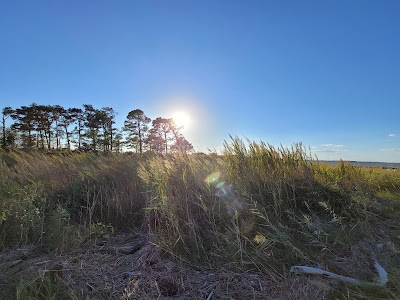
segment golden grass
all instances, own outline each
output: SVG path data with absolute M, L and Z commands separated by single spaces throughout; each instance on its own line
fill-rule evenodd
M 300 143 L 290 148 L 277 148 L 265 143 L 246 142 L 235 138 L 230 143 L 226 143 L 224 155 L 156 155 L 152 154 L 138 155 L 118 154 L 98 155 L 90 153 L 55 152 L 51 153 L 14 151 L 0 153 L 0 249 L 30 243 L 41 243 L 50 248 L 63 251 L 78 246 L 70 240 L 79 228 L 81 243 L 90 237 L 107 235 L 132 228 L 140 228 L 152 243 L 171 259 L 178 259 L 188 266 L 199 269 L 223 267 L 231 272 L 257 272 L 277 283 L 285 279 L 288 270 L 292 264 L 303 264 L 325 268 L 343 275 L 372 280 L 373 268 L 369 262 L 373 257 L 389 270 L 390 285 L 379 292 L 359 290 L 349 287 L 338 287 L 327 293 L 340 298 L 351 297 L 366 297 L 372 299 L 371 293 L 392 297 L 400 296 L 397 268 L 390 268 L 399 264 L 398 252 L 400 228 L 394 225 L 399 214 L 400 171 L 358 167 L 342 162 L 333 167 L 313 160 Z M 362 258 L 365 264 L 355 263 Z M 346 266 L 337 261 L 347 261 Z

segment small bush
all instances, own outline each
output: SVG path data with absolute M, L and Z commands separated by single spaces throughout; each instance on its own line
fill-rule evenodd
M 41 240 L 46 201 L 46 197 L 44 196 L 43 187 L 40 183 L 32 183 L 32 184 L 21 187 L 14 184 L 7 185 L 3 184 L 0 190 L 0 209 L 1 213 L 0 220 L 0 249 L 16 244 L 25 244 L 33 242 L 37 242 Z
M 64 246 L 68 241 L 68 231 L 69 227 L 70 215 L 68 211 L 60 206 L 53 210 L 46 216 L 46 220 L 44 226 L 43 239 L 43 243 L 53 249 L 60 248 L 58 249 L 63 249 L 66 247 Z

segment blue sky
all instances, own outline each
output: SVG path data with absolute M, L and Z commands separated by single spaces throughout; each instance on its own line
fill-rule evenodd
M 0 106 L 16 107 L 34 102 L 75 107 L 88 102 L 96 107 L 111 106 L 119 113 L 117 125 L 121 125 L 129 110 L 140 108 L 150 117 L 169 117 L 177 110 L 187 111 L 193 117 L 193 124 L 183 132 L 198 150 L 219 149 L 230 134 L 287 146 L 300 141 L 321 159 L 337 159 L 400 162 L 400 127 L 398 114 L 400 105 L 400 1 L 345 0 L 341 1 L 171 1 L 167 0 L 153 1 L 2 1 L 0 5 Z

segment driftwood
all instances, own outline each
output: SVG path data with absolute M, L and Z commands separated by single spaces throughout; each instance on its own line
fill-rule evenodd
M 103 247 L 98 250 L 100 253 L 113 254 L 113 255 L 118 254 L 126 254 L 124 255 L 132 254 L 137 251 L 141 249 L 142 245 L 143 244 L 126 244 L 128 245 L 118 246 L 107 246 Z
M 291 266 L 290 272 L 298 274 L 305 274 L 320 275 L 328 278 L 342 281 L 356 285 L 363 286 L 369 285 L 380 286 L 385 286 L 388 281 L 388 276 L 386 271 L 376 260 L 373 264 L 379 275 L 379 283 L 373 283 L 360 280 L 336 274 L 331 272 L 316 268 L 305 266 Z

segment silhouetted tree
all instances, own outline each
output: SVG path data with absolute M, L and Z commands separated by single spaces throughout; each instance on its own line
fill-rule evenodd
M 37 133 L 38 137 L 36 139 L 36 144 L 39 149 L 39 144 L 41 144 L 41 147 L 44 148 L 44 137 L 46 140 L 47 148 L 51 148 L 52 129 L 53 117 L 53 107 L 51 106 L 32 104 L 31 106 L 33 110 L 33 120 L 34 128 Z
M 73 131 L 73 134 L 76 135 L 77 140 L 73 142 L 79 146 L 77 148 L 80 150 L 82 146 L 82 133 L 84 125 L 84 122 L 85 118 L 83 110 L 79 108 L 71 108 L 69 111 L 70 114 L 76 125 Z
M 183 127 L 177 127 L 173 119 L 158 118 L 152 121 L 153 126 L 150 131 L 150 134 L 147 140 L 151 147 L 153 151 L 162 152 L 168 153 L 169 149 L 173 151 L 177 151 L 188 152 L 193 150 L 193 147 L 185 138 L 180 132 Z
M 166 153 L 170 151 L 178 151 L 185 152 L 192 151 L 193 147 L 180 132 L 181 128 L 177 127 L 173 119 L 159 118 L 153 120 L 151 130 L 148 125 L 151 121 L 140 108 L 129 112 L 125 121 L 123 129 L 127 134 L 127 142 L 123 141 L 122 131 L 114 127 L 116 113 L 112 107 L 104 107 L 98 110 L 89 104 L 83 105 L 83 109 L 77 108 L 70 108 L 66 109 L 58 105 L 40 105 L 34 103 L 30 105 L 17 108 L 6 107 L 2 109 L 2 115 L 1 146 L 22 147 L 30 148 L 35 147 L 44 149 L 54 147 L 58 150 L 65 145 L 70 150 L 72 142 L 79 149 L 110 151 L 122 152 L 124 143 L 142 154 L 146 146 L 151 151 Z M 5 123 L 10 115 L 14 122 L 8 129 Z
M 7 143 L 7 133 L 6 120 L 10 117 L 13 112 L 12 108 L 10 107 L 6 107 L 2 109 L 2 147 L 5 149 L 8 144 Z
M 85 132 L 84 136 L 85 138 L 89 138 L 91 142 L 90 144 L 84 142 L 84 148 L 94 150 L 96 150 L 97 146 L 98 134 L 100 125 L 98 121 L 98 115 L 96 110 L 93 106 L 88 104 L 84 104 L 84 120 Z
M 152 128 L 150 129 L 150 133 L 147 137 L 145 141 L 148 146 L 150 151 L 162 153 L 165 148 L 164 141 L 162 137 L 158 134 L 156 132 L 154 128 Z
M 64 131 L 60 130 L 59 122 L 62 117 L 63 113 L 64 115 L 65 110 L 64 108 L 58 105 L 55 105 L 50 107 L 51 111 L 51 123 L 55 123 L 54 134 L 55 132 L 56 144 L 56 149 L 59 149 L 60 145 L 60 135 L 62 135 Z
M 16 142 L 17 140 L 18 133 L 14 130 L 11 128 L 7 128 L 6 131 L 6 145 L 12 149 L 16 148 L 17 146 Z
M 171 146 L 171 150 L 180 152 L 185 153 L 186 153 L 190 152 L 194 150 L 192 144 L 186 140 L 186 138 L 182 135 L 181 134 L 176 137 L 175 144 Z
M 125 121 L 124 124 L 123 130 L 127 132 L 127 147 L 133 148 L 139 146 L 139 153 L 143 153 L 143 144 L 145 141 L 145 137 L 149 129 L 147 124 L 151 123 L 151 119 L 146 116 L 143 111 L 139 109 L 136 109 L 129 112 Z
M 168 119 L 159 117 L 152 121 L 153 128 L 150 131 L 151 140 L 153 141 L 153 148 L 156 149 L 163 149 L 163 152 L 168 153 L 168 146 L 172 139 L 173 139 L 173 135 L 172 128 L 174 125 L 172 119 Z M 159 146 L 161 145 L 156 145 L 155 143 L 162 143 L 162 147 Z
M 12 112 L 11 116 L 15 123 L 10 127 L 16 130 L 21 133 L 22 143 L 23 147 L 31 148 L 34 144 L 35 140 L 33 134 L 35 130 L 35 108 L 36 104 L 32 104 L 31 106 L 22 106 L 16 109 Z
M 113 148 L 112 148 L 116 153 L 120 153 L 122 152 L 122 148 L 124 144 L 122 131 L 118 130 L 116 130 L 114 134 L 113 143 Z
M 176 126 L 176 122 L 172 119 L 171 121 L 172 123 L 171 130 L 173 134 L 174 138 L 174 143 L 171 147 L 171 150 L 180 152 L 185 153 L 193 151 L 193 147 L 191 143 L 189 143 L 180 131 L 184 127 L 182 126 L 180 127 Z
M 65 135 L 68 149 L 72 149 L 70 144 L 71 142 L 70 137 L 71 139 L 71 134 L 69 130 L 70 125 L 71 125 L 77 120 L 77 116 L 75 112 L 76 108 L 70 108 L 68 109 L 63 109 L 62 113 L 60 117 L 60 121 L 59 126 L 63 128 Z
M 115 128 L 113 128 L 113 124 L 115 123 L 115 119 L 116 113 L 111 107 L 104 107 L 100 110 L 97 110 L 97 120 L 102 129 L 103 147 L 103 151 L 112 151 Z

